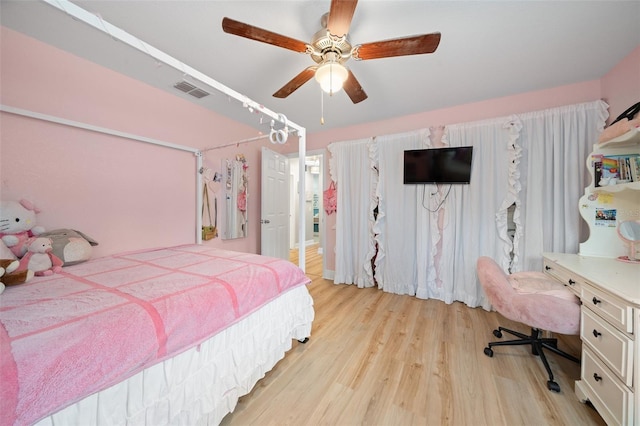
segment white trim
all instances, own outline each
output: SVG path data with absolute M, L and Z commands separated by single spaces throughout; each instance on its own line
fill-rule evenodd
M 335 272 L 334 270 L 324 269 L 323 270 L 323 276 L 322 274 L 323 279 L 331 280 L 332 281 L 334 280 Z

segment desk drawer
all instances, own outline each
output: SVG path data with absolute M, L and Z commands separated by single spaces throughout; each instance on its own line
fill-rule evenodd
M 622 384 L 598 358 L 589 349 L 585 347 L 582 353 L 581 379 L 588 391 L 588 396 L 592 403 L 608 424 L 627 425 L 633 420 L 630 415 L 633 399 L 633 392 Z
M 582 285 L 581 298 L 583 306 L 587 306 L 599 316 L 603 318 L 616 327 L 625 332 L 629 333 L 633 333 L 633 309 L 622 300 L 588 285 Z
M 550 260 L 545 258 L 543 261 L 543 272 L 549 275 L 557 280 L 562 283 L 573 291 L 578 295 L 580 295 L 583 279 L 580 277 L 561 267 L 554 262 Z
M 633 341 L 629 337 L 618 330 L 591 311 L 583 306 L 581 312 L 581 337 L 582 341 L 588 344 L 591 348 L 605 363 L 628 387 L 632 387 L 633 372 Z

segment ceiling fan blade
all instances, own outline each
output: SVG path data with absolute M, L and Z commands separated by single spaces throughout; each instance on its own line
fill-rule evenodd
M 347 79 L 343 84 L 343 88 L 347 94 L 354 104 L 356 104 L 367 99 L 367 95 L 362 88 L 360 84 L 355 77 L 351 70 L 348 70 L 349 75 Z
M 301 72 L 291 80 L 283 86 L 283 87 L 273 94 L 274 97 L 281 98 L 285 98 L 299 88 L 314 76 L 317 66 L 310 66 Z
M 332 35 L 340 37 L 344 35 L 348 34 L 353 15 L 357 4 L 357 0 L 332 0 L 327 24 L 327 28 Z
M 436 33 L 426 34 L 363 44 L 355 47 L 353 53 L 352 58 L 359 60 L 365 60 L 390 57 L 432 53 L 436 50 L 440 42 L 441 34 L 437 31 Z
M 307 48 L 307 44 L 301 41 L 285 36 L 241 22 L 225 17 L 222 19 L 222 27 L 225 32 L 231 34 L 262 42 L 298 52 L 306 52 Z

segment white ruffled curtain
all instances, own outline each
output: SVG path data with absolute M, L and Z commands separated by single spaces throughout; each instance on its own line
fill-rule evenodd
M 337 184 L 336 243 L 335 251 L 336 261 L 334 283 L 355 284 L 361 288 L 374 286 L 372 260 L 375 253 L 375 247 L 373 230 L 374 218 L 374 210 L 377 204 L 375 193 L 377 182 L 377 176 L 370 150 L 372 138 L 331 144 L 327 147 L 331 155 L 329 163 L 331 179 Z
M 516 143 L 520 126 L 516 117 L 447 126 L 443 142 L 449 146 L 473 146 L 472 174 L 469 185 L 443 185 L 442 191 L 447 191 L 448 195 L 442 206 L 442 227 L 439 243 L 441 250 L 435 265 L 436 284 L 429 291 L 430 295 L 447 303 L 459 300 L 472 307 L 481 306 L 487 310 L 491 307 L 477 279 L 476 262 L 480 256 L 489 256 L 508 268 L 511 244 L 507 234 L 506 218 L 509 205 L 514 201 L 511 189 L 517 173 L 519 154 Z
M 403 172 L 404 150 L 425 148 L 430 132 L 425 129 L 401 134 L 376 137 L 371 149 L 379 172 L 376 194 L 378 199 L 378 213 L 374 228 L 378 250 L 375 262 L 375 278 L 379 287 L 385 291 L 398 294 L 416 295 L 419 267 L 427 258 L 431 247 L 423 241 L 429 236 L 419 229 L 417 221 L 418 201 L 424 185 L 403 185 Z
M 514 257 L 512 271 L 542 270 L 542 252 L 555 252 L 578 253 L 580 240 L 586 239 L 587 229 L 579 214 L 578 203 L 590 181 L 590 176 L 586 168 L 586 160 L 604 127 L 608 114 L 608 105 L 601 100 L 518 115 L 523 127 L 519 141 L 523 149 L 521 176 L 522 189 L 514 216 L 516 231 L 514 239 Z

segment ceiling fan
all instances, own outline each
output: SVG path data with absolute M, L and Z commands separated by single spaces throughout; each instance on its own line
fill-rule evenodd
M 350 26 L 358 0 L 332 0 L 329 13 L 324 15 L 321 20 L 323 28 L 314 35 L 311 44 L 225 17 L 222 22 L 222 28 L 227 33 L 270 44 L 297 52 L 309 54 L 316 65 L 309 66 L 273 94 L 274 97 L 285 98 L 299 88 L 314 76 L 324 91 L 332 94 L 343 88 L 354 104 L 366 100 L 367 96 L 351 70 L 342 65 L 350 59 L 363 60 L 431 53 L 437 49 L 441 36 L 439 32 L 361 44 L 352 46 L 347 38 Z

